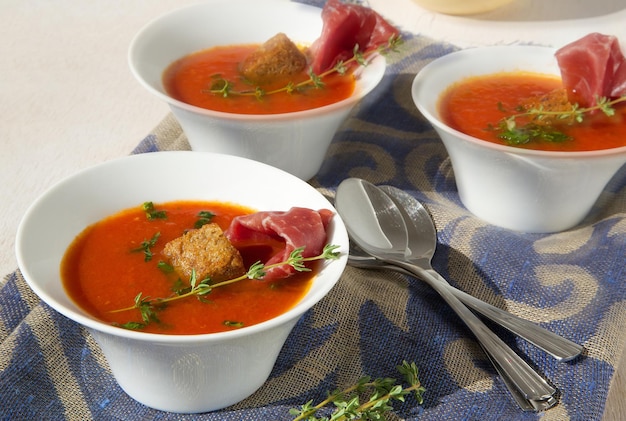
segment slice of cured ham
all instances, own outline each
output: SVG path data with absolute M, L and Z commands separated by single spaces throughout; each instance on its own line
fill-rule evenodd
M 360 51 L 365 51 L 386 44 L 393 35 L 398 35 L 399 31 L 372 9 L 354 4 L 343 3 L 339 0 L 328 0 L 322 11 L 323 26 L 321 36 L 311 45 L 311 51 L 313 58 L 311 65 L 314 73 L 319 74 L 335 65 L 338 61 L 347 60 L 353 56 L 354 47 L 358 44 Z
M 595 105 L 598 98 L 615 98 L 626 94 L 626 60 L 620 48 L 619 42 L 616 37 L 597 33 L 592 33 L 559 49 L 555 55 L 560 68 L 563 84 L 568 93 L 568 100 L 572 103 L 576 103 L 583 108 Z
M 326 228 L 333 216 L 333 212 L 326 209 L 318 211 L 305 208 L 294 207 L 287 211 L 269 211 L 259 212 L 234 218 L 226 232 L 225 235 L 236 248 L 256 242 L 261 243 L 267 239 L 284 241 L 284 248 L 263 264 L 269 265 L 286 261 L 293 250 L 304 246 L 303 257 L 310 257 L 318 255 L 322 252 L 327 240 Z M 276 267 L 267 269 L 263 279 L 267 280 L 283 278 L 293 275 L 297 271 L 287 264 Z

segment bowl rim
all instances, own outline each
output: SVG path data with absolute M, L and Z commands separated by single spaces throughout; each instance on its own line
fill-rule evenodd
M 319 107 L 293 112 L 269 114 L 238 114 L 212 110 L 192 105 L 173 98 L 167 94 L 155 88 L 143 77 L 136 64 L 139 60 L 137 54 L 138 46 L 147 32 L 157 25 L 177 14 L 185 12 L 189 9 L 201 8 L 211 5 L 210 0 L 173 9 L 158 16 L 143 26 L 132 38 L 127 54 L 127 59 L 131 72 L 136 80 L 149 92 L 168 104 L 193 113 L 215 118 L 239 121 L 289 120 L 331 113 L 337 110 L 353 105 L 378 86 L 386 72 L 387 64 L 385 56 L 379 53 L 375 53 L 367 59 L 366 65 L 361 65 L 353 73 L 356 79 L 355 91 L 348 97 L 339 101 Z M 321 8 L 303 3 L 297 3 L 298 9 L 307 10 L 307 13 L 315 13 L 321 17 Z M 372 80 L 365 88 L 359 86 L 359 81 L 367 71 Z M 285 5 L 294 5 L 295 3 L 280 1 L 275 1 L 276 4 Z
M 304 297 L 289 309 L 275 317 L 259 323 L 230 331 L 210 333 L 176 335 L 136 331 L 113 326 L 89 315 L 76 304 L 77 310 L 69 308 L 52 297 L 34 280 L 35 276 L 30 271 L 24 248 L 25 232 L 39 206 L 67 184 L 71 183 L 89 173 L 104 171 L 109 167 L 117 165 L 130 165 L 137 160 L 162 160 L 175 155 L 187 159 L 198 159 L 202 157 L 209 159 L 228 159 L 251 166 L 256 169 L 281 173 L 280 177 L 288 177 L 297 182 L 307 185 L 324 199 L 329 200 L 308 183 L 284 171 L 266 164 L 246 158 L 210 152 L 176 151 L 163 151 L 155 153 L 136 154 L 112 159 L 78 171 L 60 180 L 44 192 L 27 208 L 18 227 L 15 242 L 15 252 L 19 270 L 27 284 L 43 302 L 73 321 L 87 328 L 117 337 L 144 342 L 185 344 L 196 343 L 220 342 L 253 335 L 282 326 L 299 317 L 323 299 L 338 282 L 347 264 L 348 238 L 345 226 L 339 214 L 329 201 L 327 207 L 335 213 L 331 225 L 333 236 L 338 236 L 340 241 L 346 244 L 340 244 L 341 256 L 336 260 L 328 261 L 319 271 L 327 270 L 327 265 L 332 264 L 339 274 L 336 280 L 321 284 L 313 293 L 307 292 Z M 74 301 L 68 296 L 69 301 Z M 63 287 L 61 280 L 59 285 Z
M 622 154 L 626 154 L 626 146 L 588 151 L 549 151 L 533 149 L 518 148 L 513 146 L 501 145 L 471 136 L 452 128 L 444 123 L 438 116 L 431 113 L 421 100 L 419 93 L 423 86 L 428 83 L 428 77 L 440 69 L 451 65 L 462 66 L 465 61 L 472 60 L 477 54 L 487 54 L 491 56 L 500 58 L 511 52 L 534 49 L 536 54 L 549 55 L 554 55 L 557 49 L 552 47 L 529 45 L 496 45 L 494 46 L 481 46 L 458 50 L 437 58 L 424 66 L 414 77 L 411 88 L 411 94 L 414 103 L 422 115 L 434 126 L 453 135 L 458 138 L 483 148 L 519 155 L 542 158 L 563 159 L 597 158 Z M 486 75 L 497 72 L 489 71 L 470 75 Z M 449 81 L 448 87 L 462 78 Z M 444 92 L 440 90 L 439 95 Z

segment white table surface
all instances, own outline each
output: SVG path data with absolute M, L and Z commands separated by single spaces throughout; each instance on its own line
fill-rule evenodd
M 17 268 L 14 252 L 14 238 L 22 216 L 30 204 L 50 186 L 76 171 L 113 158 L 128 155 L 138 143 L 168 112 L 166 105 L 155 99 L 136 83 L 129 71 L 126 57 L 128 45 L 138 29 L 150 20 L 174 8 L 197 2 L 197 0 L 3 0 L 0 19 L 0 275 L 8 274 Z M 369 4 L 401 28 L 466 47 L 485 44 L 533 43 L 558 46 L 594 31 L 618 35 L 626 48 L 626 0 L 517 0 L 497 11 L 474 17 L 452 17 L 429 12 L 417 6 L 410 0 L 369 0 Z M 621 412 L 624 387 L 612 387 L 611 405 L 604 420 L 626 418 L 626 412 Z

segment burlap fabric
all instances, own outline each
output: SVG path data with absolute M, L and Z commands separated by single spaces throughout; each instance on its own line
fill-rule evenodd
M 87 332 L 40 301 L 27 286 L 18 270 L 5 278 L 0 289 L 0 419 L 137 420 L 289 420 L 288 410 L 310 400 L 321 401 L 328 390 L 352 384 L 362 375 L 399 377 L 394 367 L 403 360 L 416 361 L 426 391 L 424 405 L 418 406 L 413 398 L 395 406 L 396 412 L 388 419 L 429 420 L 601 420 L 608 389 L 624 347 L 626 327 L 626 296 L 624 260 L 626 245 L 626 171 L 622 170 L 606 189 L 592 213 L 581 225 L 564 233 L 546 235 L 517 233 L 488 225 L 472 215 L 460 204 L 448 155 L 430 125 L 417 113 L 410 96 L 410 84 L 416 72 L 427 62 L 454 49 L 420 37 L 409 37 L 400 56 L 393 56 L 383 83 L 359 105 L 335 138 L 323 167 L 311 183 L 331 198 L 339 182 L 349 176 L 362 177 L 374 183 L 399 186 L 423 201 L 432 213 L 439 231 L 439 243 L 433 266 L 458 287 L 482 299 L 538 323 L 587 347 L 584 356 L 568 363 L 560 363 L 532 345 L 500 329 L 495 330 L 560 390 L 559 405 L 541 414 L 521 413 L 468 330 L 429 286 L 420 281 L 393 274 L 349 268 L 329 295 L 303 316 L 288 339 L 266 384 L 252 396 L 237 405 L 214 413 L 186 415 L 159 412 L 136 403 L 118 387 L 98 346 Z M 190 148 L 176 120 L 168 115 L 132 153 L 146 153 Z

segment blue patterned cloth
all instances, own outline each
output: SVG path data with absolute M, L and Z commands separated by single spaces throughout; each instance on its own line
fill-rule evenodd
M 626 290 L 624 257 L 626 253 L 626 172 L 625 168 L 610 182 L 590 216 L 576 228 L 559 234 L 522 234 L 491 226 L 470 214 L 460 203 L 448 155 L 430 125 L 417 113 L 410 96 L 411 80 L 424 64 L 455 49 L 426 38 L 408 35 L 401 55 L 392 57 L 384 81 L 354 111 L 335 138 L 322 169 L 311 183 L 331 198 L 338 184 L 348 176 L 362 177 L 376 184 L 391 184 L 410 192 L 429 207 L 439 231 L 439 245 L 432 265 L 459 288 L 584 345 L 585 355 L 568 363 L 558 362 L 532 345 L 494 326 L 497 333 L 560 390 L 559 405 L 541 414 L 520 412 L 470 332 L 433 290 L 420 281 L 394 274 L 349 268 L 329 295 L 303 316 L 288 339 L 266 384 L 247 400 L 215 413 L 188 415 L 159 412 L 135 402 L 118 387 L 97 344 L 83 328 L 46 306 L 27 286 L 18 270 L 6 276 L 0 286 L 0 420 L 290 420 L 289 409 L 310 401 L 322 401 L 328 391 L 354 383 L 362 375 L 399 378 L 395 367 L 404 360 L 417 362 L 426 391 L 423 406 L 410 397 L 404 404 L 395 404 L 395 417 L 410 420 L 601 420 L 611 380 L 624 349 L 626 326 Z M 134 154 L 189 147 L 179 126 L 170 115 L 133 150 Z

